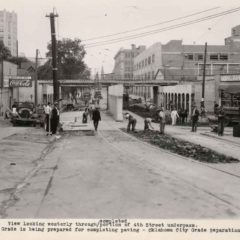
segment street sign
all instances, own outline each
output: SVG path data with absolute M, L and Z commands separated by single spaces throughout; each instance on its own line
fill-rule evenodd
M 19 87 L 32 87 L 32 80 L 31 76 L 17 76 L 9 78 L 9 87 L 14 87 L 12 88 Z

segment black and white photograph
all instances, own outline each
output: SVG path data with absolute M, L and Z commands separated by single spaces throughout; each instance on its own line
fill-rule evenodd
M 0 236 L 13 230 L 19 219 L 24 219 L 21 226 L 42 232 L 39 220 L 58 219 L 66 220 L 71 219 L 95 219 L 100 232 L 107 232 L 114 227 L 128 226 L 127 232 L 135 232 L 135 227 L 143 231 L 141 222 L 128 223 L 131 219 L 150 220 L 144 226 L 159 237 L 165 232 L 205 232 L 193 221 L 228 221 L 229 225 L 217 231 L 230 234 L 227 239 L 239 239 L 240 199 L 240 9 L 239 0 L 183 0 L 179 1 L 173 0 L 97 0 L 1 0 L 0 9 L 0 223 Z M 60 224 L 62 231 L 76 231 L 81 224 L 75 222 L 74 227 L 66 222 Z M 166 223 L 170 220 L 189 224 L 181 226 Z M 215 232 L 214 228 L 208 228 L 208 232 Z

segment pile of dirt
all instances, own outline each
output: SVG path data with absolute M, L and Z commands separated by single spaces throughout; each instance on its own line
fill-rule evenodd
M 153 117 L 155 113 L 150 111 L 148 111 L 144 108 L 142 108 L 134 106 L 129 106 L 127 109 L 127 110 L 132 112 L 144 118 L 151 117 L 151 118 Z
M 135 132 L 130 132 L 128 133 L 140 139 L 150 143 L 159 147 L 170 151 L 177 154 L 187 157 L 203 162 L 214 163 L 226 163 L 239 162 L 239 160 L 235 158 L 223 155 L 205 147 L 175 138 L 168 135 L 163 135 L 158 133 L 160 132 L 157 131 L 139 131 Z M 126 132 L 126 129 L 121 129 L 125 132 Z

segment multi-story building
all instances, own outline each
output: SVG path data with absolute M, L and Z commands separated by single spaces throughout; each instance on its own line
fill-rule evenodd
M 156 79 L 157 76 L 159 76 L 159 70 L 162 69 L 162 47 L 161 43 L 155 43 L 147 49 L 146 49 L 137 55 L 134 59 L 134 65 L 133 78 L 136 80 L 146 81 Z M 141 86 L 137 87 L 133 87 L 130 91 L 132 94 L 137 95 L 143 96 L 146 98 L 150 98 L 152 95 L 152 91 L 151 87 L 148 87 Z
M 3 41 L 4 45 L 11 51 L 12 56 L 17 56 L 17 32 L 17 14 L 14 12 L 9 12 L 4 9 L 5 10 L 0 11 L 0 41 Z
M 135 57 L 140 53 L 145 50 L 145 46 L 141 46 L 137 47 L 133 44 L 131 49 L 125 49 L 121 48 L 117 53 L 114 58 L 115 62 L 113 71 L 114 77 L 117 80 L 122 80 L 131 81 L 133 78 L 133 73 L 134 57 Z
M 162 46 L 162 65 L 163 73 L 165 80 L 192 81 L 197 79 L 197 77 L 203 75 L 203 69 L 204 55 L 205 45 L 183 45 L 181 40 L 174 40 Z M 229 41 L 228 45 L 207 45 L 206 72 L 206 76 L 211 76 L 215 75 L 220 74 L 238 73 L 240 68 L 240 46 L 238 42 Z
M 190 113 L 191 107 L 191 103 L 194 102 L 198 104 L 201 100 L 201 84 L 203 73 L 205 45 L 184 45 L 181 40 L 172 40 L 166 44 L 156 43 L 139 54 L 134 60 L 134 70 L 133 74 L 135 79 L 141 79 L 145 81 L 151 79 L 156 79 L 168 82 L 171 81 L 177 81 L 179 84 L 173 87 L 167 86 L 159 88 L 160 98 L 160 104 L 168 108 L 174 107 L 178 108 L 182 107 L 187 108 Z M 225 39 L 225 45 L 207 45 L 206 72 L 206 78 L 209 79 L 206 84 L 211 83 L 211 89 L 206 90 L 211 98 L 211 102 L 208 107 L 214 103 L 214 97 L 216 94 L 212 92 L 214 83 L 210 81 L 210 79 L 214 79 L 214 76 L 222 74 L 236 74 L 240 73 L 240 26 L 236 26 L 232 30 L 231 36 Z M 135 87 L 133 93 L 143 97 L 153 98 L 153 92 L 151 88 Z

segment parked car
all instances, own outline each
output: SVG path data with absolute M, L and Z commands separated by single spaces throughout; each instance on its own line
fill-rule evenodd
M 35 107 L 33 102 L 16 102 L 14 103 L 16 110 L 16 111 L 10 113 L 10 120 L 14 127 L 15 126 L 19 125 L 28 126 L 26 125 L 35 126 L 38 124 L 41 126 L 45 125 L 44 124 L 45 116 L 43 107 Z

